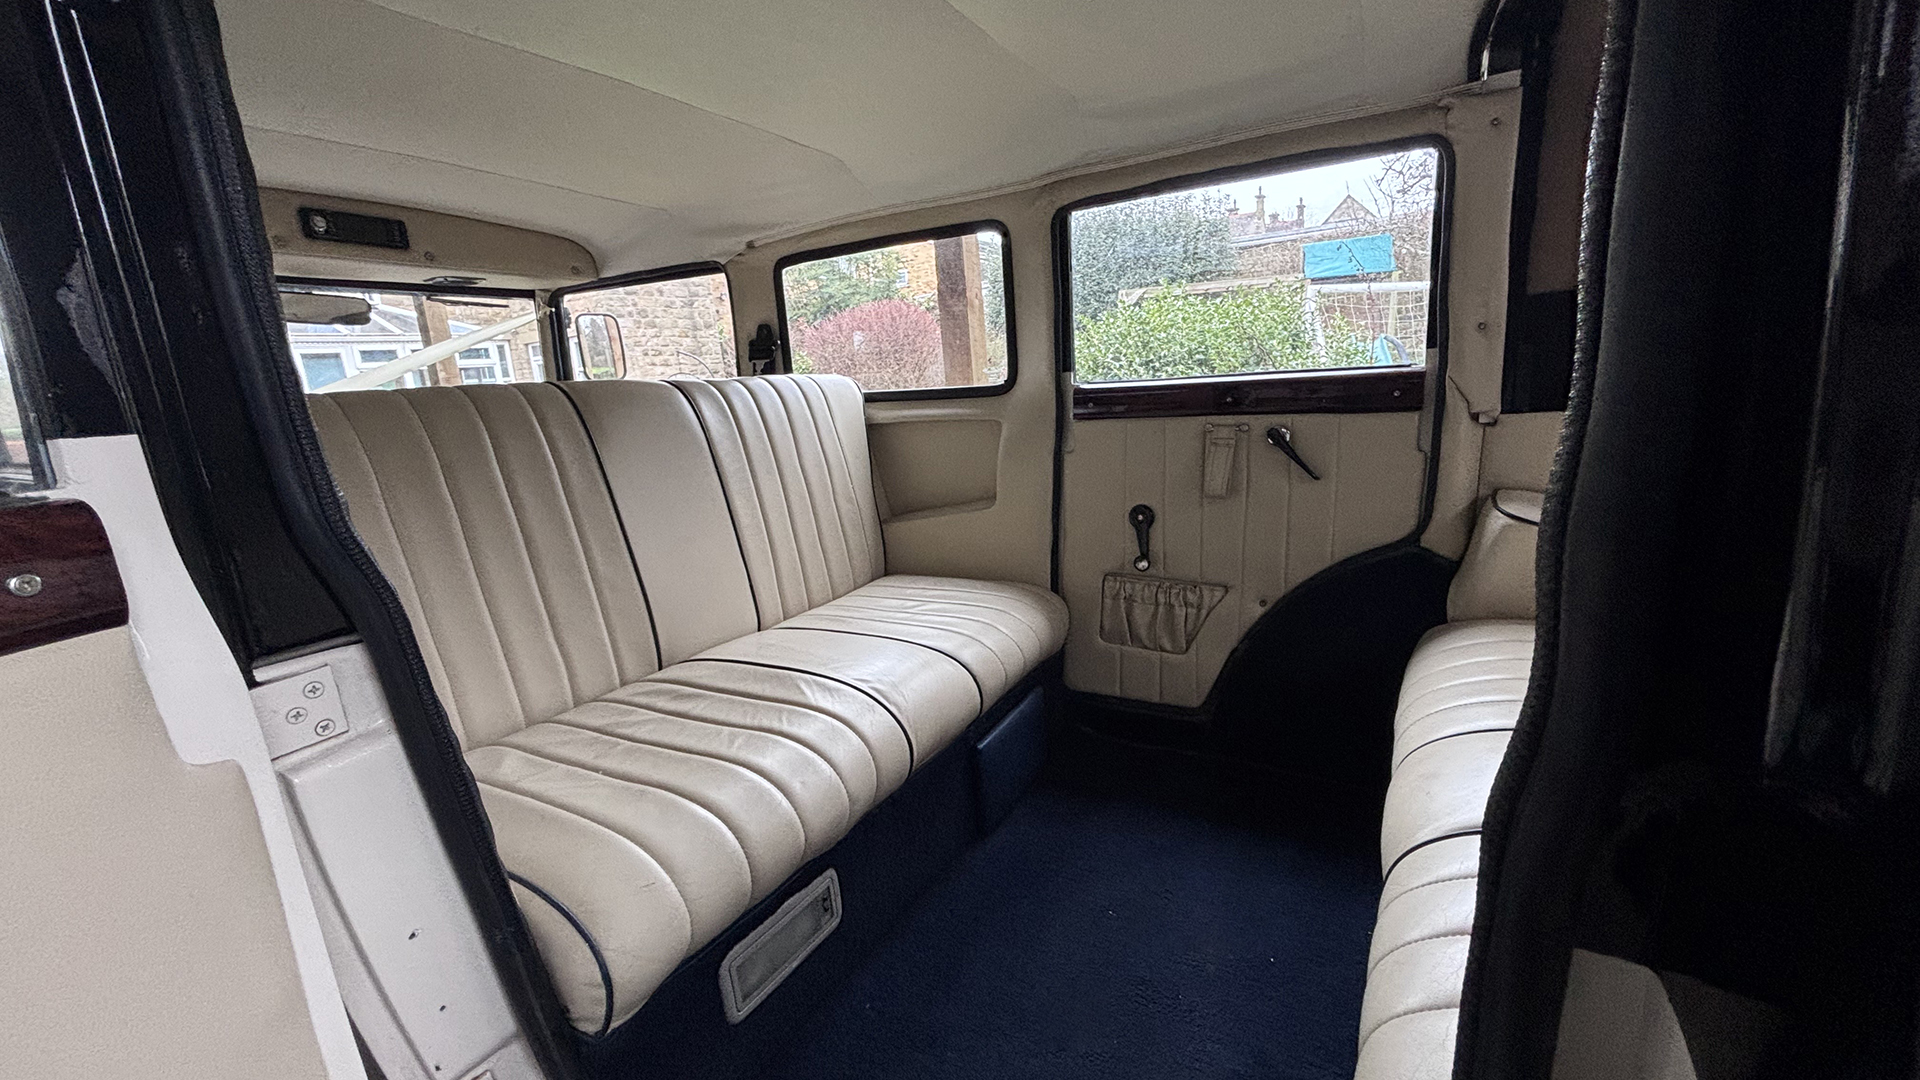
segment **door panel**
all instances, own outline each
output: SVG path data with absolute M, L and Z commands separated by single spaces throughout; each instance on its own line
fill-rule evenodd
M 131 632 L 123 625 L 0 657 L 0 757 L 9 763 L 9 780 L 0 787 L 0 865 L 7 879 L 0 914 L 7 963 L 0 966 L 0 1058 L 8 1075 L 25 1077 L 286 1078 L 327 1076 L 247 778 L 234 761 L 192 766 L 177 756 L 136 658 Z
M 1060 585 L 1071 612 L 1065 679 L 1074 690 L 1191 708 L 1202 704 L 1226 660 L 1249 626 L 1281 595 L 1342 558 L 1407 536 L 1418 523 L 1426 458 L 1417 445 L 1419 413 L 1381 413 L 1084 420 L 1074 422 L 1063 467 Z M 1103 581 L 1108 574 L 1132 574 L 1137 545 L 1127 512 L 1138 503 L 1156 512 L 1150 538 L 1152 576 L 1227 586 L 1226 595 L 1203 623 L 1187 654 L 1177 655 L 1109 644 L 1100 637 Z M 1210 425 L 1236 434 L 1224 497 L 1208 498 L 1203 489 L 1204 453 Z M 1270 427 L 1287 427 L 1300 456 L 1322 476 L 1314 481 L 1265 440 Z
M 330 1047 L 322 1049 L 309 985 L 256 799 L 259 791 L 233 753 L 219 753 L 209 672 L 192 661 L 190 638 L 213 629 L 165 532 L 133 438 L 56 441 L 50 461 L 67 484 L 53 498 L 0 503 L 0 757 L 10 767 L 0 788 L 1 947 L 9 960 L 0 967 L 0 1071 L 9 1076 L 320 1077 L 360 1073 L 329 972 L 315 991 L 334 997 Z M 149 670 L 179 681 L 167 683 L 195 730 L 175 729 L 162 715 Z M 224 647 L 216 654 L 235 690 L 243 685 Z M 168 568 L 178 573 L 181 591 L 169 593 Z M 306 958 L 324 969 L 325 952 Z M 87 489 L 99 498 L 66 498 Z

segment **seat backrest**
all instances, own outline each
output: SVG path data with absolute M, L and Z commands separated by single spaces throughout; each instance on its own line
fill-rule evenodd
M 1448 594 L 1448 617 L 1450 621 L 1493 619 L 1534 619 L 1536 611 L 1535 588 L 1535 559 L 1543 497 L 1542 493 L 1502 488 L 1487 498 Z
M 885 573 L 859 387 L 841 376 L 769 376 L 742 379 L 544 383 L 315 394 L 309 401 L 320 439 L 357 530 L 401 596 L 439 693 L 465 748 L 483 746 L 718 644 L 764 629 L 846 593 Z
M 321 443 L 357 531 L 399 594 L 454 729 L 468 749 L 487 744 L 657 670 L 661 662 L 645 600 L 597 455 L 571 402 L 553 383 L 318 394 L 309 400 Z
M 727 495 L 763 629 L 848 593 L 884 574 L 884 555 L 865 426 L 863 394 L 856 383 L 842 375 L 766 376 L 712 381 L 673 380 L 672 385 L 687 394 L 703 422 Z

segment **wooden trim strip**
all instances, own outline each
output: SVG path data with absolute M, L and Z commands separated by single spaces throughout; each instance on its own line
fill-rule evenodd
M 95 513 L 85 502 L 62 500 L 24 503 L 0 509 L 0 656 L 128 623 L 128 605 L 106 531 Z M 27 596 L 17 595 L 10 583 L 27 576 L 38 579 L 38 589 Z
M 1076 420 L 1259 414 L 1353 413 L 1416 411 L 1424 406 L 1425 372 L 1418 367 L 1330 372 L 1303 372 L 1214 378 L 1075 385 L 1073 392 L 1073 415 Z

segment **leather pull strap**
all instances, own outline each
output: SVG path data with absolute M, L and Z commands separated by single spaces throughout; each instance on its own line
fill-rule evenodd
M 1229 494 L 1235 461 L 1239 456 L 1239 449 L 1248 429 L 1247 425 L 1210 424 L 1204 427 L 1203 474 L 1202 480 L 1203 496 L 1210 499 L 1224 498 Z

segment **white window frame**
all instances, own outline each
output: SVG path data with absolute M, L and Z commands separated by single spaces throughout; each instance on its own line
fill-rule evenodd
M 296 352 L 296 365 L 301 378 L 303 389 L 311 394 L 315 390 L 311 385 L 305 364 L 310 359 L 332 358 L 339 361 L 342 366 L 343 378 L 353 373 L 350 360 L 352 349 L 344 346 L 336 349 L 304 349 Z
M 468 369 L 491 367 L 495 377 L 491 380 L 481 380 L 493 383 L 509 383 L 514 381 L 512 377 L 510 362 L 506 357 L 504 343 L 495 341 L 483 343 L 461 351 L 454 358 L 457 367 L 461 372 L 463 385 L 466 381 L 465 373 Z M 492 357 L 490 362 L 468 357 L 462 354 L 476 351 L 485 351 Z

